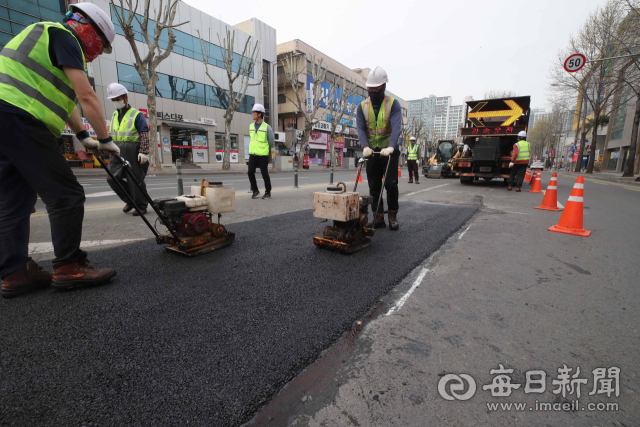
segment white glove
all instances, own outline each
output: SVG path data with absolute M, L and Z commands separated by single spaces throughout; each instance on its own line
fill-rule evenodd
M 111 141 L 107 143 L 99 143 L 98 148 L 102 153 L 114 153 L 119 155 L 120 154 L 120 150 L 118 146 L 112 141 Z
M 389 147 L 381 150 L 381 155 L 387 157 L 393 154 L 394 150 L 394 148 L 393 147 Z
M 515 163 L 511 162 L 509 164 L 509 168 L 513 168 L 514 164 Z
M 366 157 L 371 157 L 369 156 L 373 155 L 373 150 L 368 146 L 363 149 L 363 156 Z
M 138 155 L 138 162 L 142 165 L 148 162 L 148 154 L 140 153 Z
M 89 149 L 89 150 L 98 148 L 98 141 L 93 139 L 89 137 L 80 140 L 80 142 L 85 148 Z

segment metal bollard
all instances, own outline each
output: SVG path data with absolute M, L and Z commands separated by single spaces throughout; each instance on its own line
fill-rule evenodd
M 184 194 L 183 185 L 182 174 L 181 165 L 181 161 L 180 159 L 176 159 L 177 174 L 178 188 L 178 195 L 181 196 Z
M 292 188 L 298 188 L 298 161 L 293 160 L 294 168 L 294 187 Z

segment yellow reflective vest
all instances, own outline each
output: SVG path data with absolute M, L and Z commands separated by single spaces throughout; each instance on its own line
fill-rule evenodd
M 518 153 L 516 158 L 516 162 L 520 161 L 529 160 L 530 160 L 530 158 L 529 143 L 525 140 L 521 140 L 516 143 L 516 145 L 518 149 Z
M 408 151 L 408 155 L 407 160 L 417 160 L 418 158 L 418 148 L 419 148 L 417 144 L 413 144 L 413 149 L 411 145 L 409 145 L 407 149 Z
M 110 135 L 115 142 L 139 142 L 140 136 L 135 126 L 135 120 L 140 111 L 133 108 L 130 108 L 124 115 L 121 122 L 118 121 L 118 110 L 115 111 L 111 120 L 111 130 Z
M 52 64 L 49 54 L 49 30 L 54 28 L 72 33 L 61 24 L 53 22 L 41 22 L 29 26 L 7 43 L 0 53 L 0 99 L 26 111 L 44 124 L 56 137 L 60 137 L 70 116 L 76 108 L 76 95 L 70 81 L 64 72 Z M 86 62 L 83 55 L 83 63 L 86 68 Z
M 379 148 L 382 149 L 389 147 L 389 141 L 392 131 L 390 120 L 390 116 L 391 108 L 395 99 L 386 95 L 380 108 L 377 119 L 370 98 L 363 100 L 361 104 L 362 110 L 366 123 L 366 130 L 369 147 L 373 149 Z
M 267 136 L 268 124 L 263 121 L 256 133 L 255 127 L 255 123 L 250 124 L 249 135 L 250 133 L 250 139 L 249 154 L 261 156 L 268 156 L 270 153 L 270 149 L 268 140 Z

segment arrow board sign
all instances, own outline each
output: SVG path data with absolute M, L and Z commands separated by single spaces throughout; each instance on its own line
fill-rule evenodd
M 493 110 L 486 108 L 489 101 L 482 101 L 475 105 L 468 114 L 468 120 L 472 122 L 474 126 L 482 128 L 486 125 L 479 119 L 498 118 L 507 118 L 501 124 L 501 126 L 508 126 L 514 123 L 517 119 L 521 117 L 523 113 L 523 108 L 518 103 L 513 100 L 501 100 L 506 108 L 498 110 Z

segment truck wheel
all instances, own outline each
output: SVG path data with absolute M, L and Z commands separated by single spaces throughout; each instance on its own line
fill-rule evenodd
M 472 184 L 474 180 L 473 177 L 461 177 L 460 179 L 460 183 L 463 184 L 468 185 Z
M 480 177 L 477 176 L 473 178 L 475 179 L 473 180 L 478 181 Z

